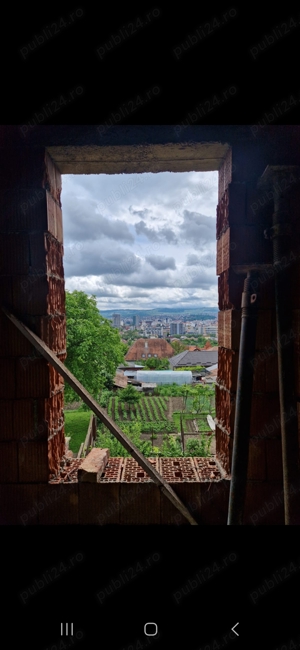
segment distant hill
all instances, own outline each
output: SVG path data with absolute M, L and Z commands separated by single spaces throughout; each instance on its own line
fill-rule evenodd
M 114 313 L 118 313 L 123 318 L 129 318 L 138 315 L 142 318 L 160 316 L 165 315 L 188 318 L 201 319 L 211 319 L 216 317 L 218 312 L 218 307 L 196 307 L 187 309 L 169 308 L 160 307 L 155 309 L 148 310 L 144 309 L 124 309 L 102 310 L 99 312 L 106 318 L 111 318 Z

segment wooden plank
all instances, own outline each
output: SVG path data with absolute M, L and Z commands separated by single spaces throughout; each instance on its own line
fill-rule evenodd
M 84 456 L 86 456 L 89 446 L 92 446 L 93 440 L 93 424 L 95 416 L 93 413 L 92 413 L 90 418 L 87 435 L 86 436 L 83 447 L 84 452 Z
M 77 456 L 77 458 L 81 458 L 82 450 L 83 452 L 84 443 L 81 443 Z
M 198 525 L 186 507 L 181 501 L 171 487 L 147 459 L 141 453 L 138 449 L 113 421 L 100 407 L 94 398 L 88 392 L 84 387 L 42 340 L 10 312 L 6 308 L 2 307 L 4 313 L 52 366 L 57 370 L 95 414 L 133 457 L 155 483 L 173 504 L 187 519 L 191 525 Z

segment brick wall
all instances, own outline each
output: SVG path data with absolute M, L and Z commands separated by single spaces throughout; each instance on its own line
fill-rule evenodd
M 282 486 L 282 460 L 277 345 L 273 259 L 272 242 L 264 236 L 265 229 L 271 226 L 274 203 L 272 192 L 258 192 L 256 188 L 261 172 L 259 160 L 256 165 L 254 154 L 247 167 L 247 148 L 243 153 L 241 149 L 235 153 L 229 154 L 220 171 L 219 202 L 217 209 L 217 273 L 219 277 L 219 352 L 218 375 L 216 390 L 216 412 L 218 423 L 216 429 L 216 455 L 227 472 L 231 470 L 240 332 L 241 328 L 241 300 L 244 278 L 238 267 L 252 263 L 266 265 L 259 279 L 257 289 L 260 295 L 255 357 L 253 361 L 254 372 L 253 395 L 250 428 L 250 439 L 246 512 L 246 520 L 251 519 L 251 510 L 256 499 L 256 510 L 263 503 L 266 481 L 270 485 L 274 481 L 274 490 Z M 295 373 L 295 383 L 299 399 L 299 351 L 300 347 L 299 312 L 299 292 L 296 288 L 299 276 L 299 216 L 300 194 L 299 187 L 295 184 L 290 187 L 290 208 L 295 236 L 292 247 L 289 282 L 292 288 L 293 330 L 291 334 L 295 342 L 295 368 L 290 370 Z M 272 165 L 272 160 L 268 160 L 268 164 Z
M 8 307 L 55 351 L 61 359 L 65 358 L 66 340 L 62 226 L 62 216 L 60 199 L 61 187 L 61 176 L 45 149 L 25 149 L 8 151 L 1 156 L 0 208 L 0 302 Z M 50 473 L 55 473 L 64 450 L 63 407 L 63 380 L 37 352 L 7 318 L 4 314 L 0 312 L 0 362 L 1 376 L 5 378 L 0 387 L 0 483 L 44 483 L 48 481 Z

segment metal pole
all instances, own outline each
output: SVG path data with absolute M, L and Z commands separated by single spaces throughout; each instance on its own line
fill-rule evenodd
M 296 166 L 268 166 L 260 180 L 259 187 L 272 189 L 274 198 L 274 208 L 272 228 L 265 233 L 273 240 L 273 259 L 275 278 L 276 317 L 280 408 L 283 474 L 284 509 L 285 525 L 300 525 L 300 481 L 297 403 L 294 374 L 294 334 L 292 327 L 292 297 L 290 291 L 291 266 L 293 258 L 289 261 L 293 249 L 288 196 L 286 188 L 293 182 L 299 183 L 300 177 L 300 168 Z
M 287 197 L 283 196 L 280 190 L 280 184 L 274 182 L 274 208 L 272 233 L 275 281 L 277 339 L 281 428 L 284 496 L 285 525 L 295 525 L 300 523 L 299 502 L 299 456 L 297 410 L 297 404 L 294 379 L 294 333 L 292 329 L 292 321 L 290 287 L 289 277 L 291 270 L 286 262 L 286 255 L 290 255 L 291 249 L 289 231 L 289 209 Z
M 258 274 L 255 270 L 249 271 L 244 283 L 244 291 L 242 295 L 242 313 L 238 373 L 233 448 L 228 518 L 227 525 L 242 525 L 244 512 L 248 464 L 250 423 L 254 366 L 253 362 L 255 354 L 256 332 L 258 312 L 258 295 L 256 291 Z

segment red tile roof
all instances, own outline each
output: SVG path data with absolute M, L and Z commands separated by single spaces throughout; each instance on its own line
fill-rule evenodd
M 157 358 L 171 358 L 174 354 L 174 350 L 170 344 L 164 339 L 137 339 L 130 348 L 125 356 L 125 361 L 136 361 L 144 358 L 148 358 L 148 354 L 151 354 L 151 356 L 157 355 Z M 147 344 L 147 347 L 144 345 Z M 142 355 L 146 355 L 143 357 Z

